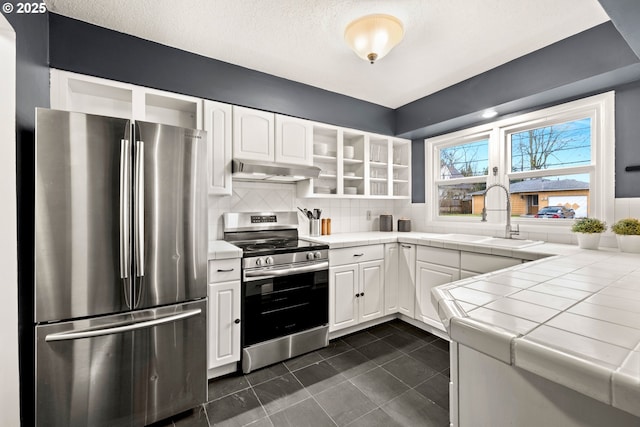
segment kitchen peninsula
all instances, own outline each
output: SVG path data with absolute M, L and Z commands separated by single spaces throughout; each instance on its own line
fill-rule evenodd
M 575 246 L 545 243 L 526 245 L 522 250 L 483 244 L 486 238 L 463 235 L 440 235 L 428 233 L 368 233 L 343 233 L 313 239 L 329 244 L 331 249 L 398 243 L 523 259 L 527 262 L 439 286 L 433 289 L 431 299 L 451 339 L 451 420 L 453 426 L 490 426 L 494 425 L 631 426 L 640 426 L 640 285 L 640 255 L 622 253 L 615 249 L 581 250 Z

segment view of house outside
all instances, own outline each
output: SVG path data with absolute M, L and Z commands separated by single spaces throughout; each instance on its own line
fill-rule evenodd
M 512 174 L 520 172 L 545 171 L 550 173 L 522 179 L 511 179 L 509 188 L 511 194 L 512 216 L 533 217 L 543 208 L 551 206 L 565 207 L 563 217 L 583 217 L 588 216 L 590 173 L 574 174 L 570 168 L 578 166 L 587 166 L 591 164 L 591 119 L 587 118 L 578 120 L 526 130 L 509 135 L 510 161 L 509 167 Z M 439 215 L 480 216 L 483 204 L 483 195 L 489 173 L 489 139 L 483 139 L 440 149 L 440 160 Z M 465 177 L 464 182 L 448 183 L 443 181 L 454 180 Z

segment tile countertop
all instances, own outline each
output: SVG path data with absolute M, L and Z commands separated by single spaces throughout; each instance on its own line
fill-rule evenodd
M 242 256 L 242 250 L 234 245 L 231 244 L 223 240 L 216 240 L 214 241 L 209 241 L 208 246 L 208 260 L 220 259 L 241 258 Z
M 640 417 L 640 255 L 621 253 L 616 250 L 577 250 L 441 286 L 432 290 L 432 300 L 452 339 L 506 363 L 538 375 Z
M 627 412 L 640 417 L 640 255 L 623 253 L 613 249 L 581 250 L 577 246 L 545 243 L 518 249 L 495 247 L 478 242 L 460 241 L 433 233 L 364 232 L 300 238 L 329 244 L 333 248 L 382 243 L 403 242 L 527 259 L 531 262 L 443 285 L 433 289 L 432 300 L 451 338 L 502 362 L 536 374 Z

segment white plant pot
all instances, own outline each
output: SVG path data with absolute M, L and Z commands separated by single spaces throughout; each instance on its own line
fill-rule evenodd
M 619 249 L 623 252 L 634 253 L 640 253 L 640 235 L 616 235 L 616 237 Z
M 579 247 L 583 249 L 589 249 L 594 250 L 598 249 L 599 244 L 601 236 L 601 233 L 576 233 Z

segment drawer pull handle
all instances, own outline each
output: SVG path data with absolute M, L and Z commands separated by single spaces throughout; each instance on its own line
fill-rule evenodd
M 358 293 L 356 294 L 355 295 L 356 298 L 360 297 L 360 294 Z
M 401 245 L 403 248 L 411 248 L 411 246 L 409 245 L 403 245 L 405 244 Z
M 360 253 L 358 254 L 354 254 L 354 257 L 360 257 L 364 255 L 364 253 Z
M 234 271 L 234 268 L 231 268 L 227 269 L 217 269 L 217 272 L 230 272 Z
M 234 322 L 235 324 L 239 324 L 240 323 L 240 319 L 235 319 Z
M 364 296 L 365 295 L 363 291 L 362 293 L 361 291 L 360 296 Z

